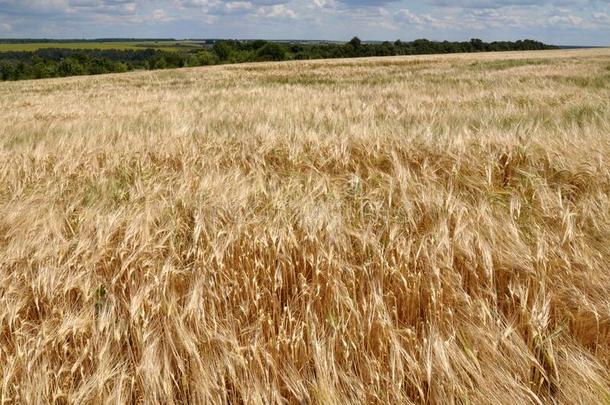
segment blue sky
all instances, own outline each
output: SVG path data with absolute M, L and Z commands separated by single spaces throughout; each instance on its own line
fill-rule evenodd
M 549 43 L 567 45 L 610 45 L 610 0 L 431 0 L 415 1 L 393 0 L 171 0 L 0 0 L 0 37 L 41 37 L 62 38 L 133 37 L 306 39 L 322 39 L 347 40 L 355 35 L 367 40 L 409 40 L 422 37 L 433 39 L 463 40 L 476 37 L 486 40 L 512 40 L 522 38 L 533 38 Z

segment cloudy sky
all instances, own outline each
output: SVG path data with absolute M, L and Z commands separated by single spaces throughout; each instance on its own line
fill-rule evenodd
M 132 37 L 217 38 L 316 39 L 346 40 L 355 35 L 370 40 L 409 40 L 417 38 L 460 40 L 478 37 L 487 40 L 530 38 L 561 45 L 610 45 L 610 0 L 427 0 L 417 1 L 395 0 L 136 0 L 0 0 L 0 37 L 42 37 L 65 38 Z

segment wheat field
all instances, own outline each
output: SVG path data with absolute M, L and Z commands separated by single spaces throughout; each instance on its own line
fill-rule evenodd
M 0 84 L 0 403 L 295 404 L 399 403 L 462 404 L 610 404 L 610 49 L 602 49 L 253 64 Z

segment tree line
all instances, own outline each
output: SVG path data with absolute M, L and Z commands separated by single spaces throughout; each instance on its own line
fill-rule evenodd
M 162 50 L 150 49 L 123 50 L 119 49 L 66 49 L 62 48 L 42 49 L 31 52 L 0 52 L 0 80 L 13 80 L 34 79 L 123 72 L 130 71 L 203 66 L 208 65 L 262 61 L 273 61 L 405 55 L 535 50 L 552 49 L 557 48 L 532 40 L 521 40 L 514 42 L 494 42 L 488 43 L 478 39 L 462 42 L 436 42 L 423 39 L 407 42 L 402 41 L 375 43 L 364 43 L 356 37 L 347 43 L 283 43 L 258 40 L 243 41 L 233 40 L 216 41 L 199 49 Z

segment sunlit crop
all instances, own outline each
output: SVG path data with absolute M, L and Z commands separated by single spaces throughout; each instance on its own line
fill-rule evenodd
M 311 403 L 482 403 L 609 403 L 610 395 L 610 50 L 581 50 L 254 64 L 49 80 L 0 83 L 0 403 Z

